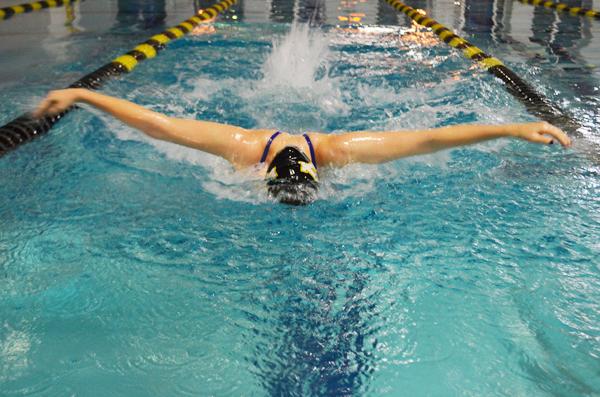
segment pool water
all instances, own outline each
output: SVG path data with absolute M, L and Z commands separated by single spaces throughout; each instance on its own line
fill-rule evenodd
M 74 111 L 48 134 L 0 158 L 0 395 L 16 395 L 415 396 L 600 396 L 600 137 L 598 105 L 600 52 L 590 50 L 600 36 L 600 24 L 563 15 L 549 28 L 544 21 L 556 15 L 514 2 L 510 17 L 490 26 L 481 2 L 442 2 L 456 17 L 426 5 L 422 8 L 501 60 L 581 122 L 572 150 L 511 140 L 500 140 L 390 163 L 321 171 L 322 186 L 317 202 L 305 207 L 290 207 L 268 200 L 262 184 L 216 157 L 150 139 L 92 109 Z M 245 2 L 246 12 L 216 22 L 214 34 L 181 38 L 132 73 L 107 83 L 102 90 L 171 115 L 229 123 L 249 128 L 276 128 L 292 132 L 422 129 L 462 123 L 504 123 L 536 120 L 496 80 L 444 44 L 415 37 L 411 24 L 381 2 L 377 11 L 368 8 L 365 24 L 349 28 L 330 17 L 307 26 L 298 23 L 308 7 L 288 21 L 282 12 L 259 13 L 260 3 Z M 50 89 L 66 86 L 164 28 L 129 26 L 106 30 L 84 26 L 87 1 L 81 4 L 81 31 L 27 47 L 23 51 L 68 49 L 44 64 L 30 58 L 0 59 L 8 78 L 0 80 L 2 124 L 30 108 Z M 365 4 L 327 2 L 326 12 L 364 12 Z M 187 18 L 192 10 L 170 5 L 167 27 Z M 529 12 L 536 22 L 532 28 L 521 18 Z

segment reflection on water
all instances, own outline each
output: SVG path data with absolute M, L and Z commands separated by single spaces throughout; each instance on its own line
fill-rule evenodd
M 245 20 L 245 9 L 250 6 L 245 0 L 237 0 L 235 4 L 231 5 L 228 9 L 220 13 L 219 18 L 221 20 L 234 21 L 238 21 L 240 22 Z M 194 7 L 194 14 L 198 13 L 201 9 L 213 6 L 213 5 L 219 1 L 211 0 L 194 0 L 193 9 Z
M 295 10 L 294 12 L 295 5 L 294 1 L 284 0 L 273 0 L 271 3 L 270 16 L 269 14 L 270 19 L 274 22 L 279 22 L 290 23 L 294 20 L 295 14 Z
M 156 28 L 158 29 L 164 27 L 164 23 L 167 15 L 165 8 L 165 0 L 155 0 L 151 1 L 139 0 L 118 0 L 118 11 L 116 17 L 117 25 L 144 30 Z
M 399 25 L 398 19 L 400 14 L 396 12 L 390 12 L 390 9 L 386 6 L 389 6 L 385 0 L 378 0 L 378 2 L 376 23 L 380 25 Z
M 592 71 L 581 54 L 581 49 L 590 44 L 591 35 L 590 26 L 592 21 L 579 17 L 575 17 L 568 15 L 544 12 L 543 9 L 535 9 L 534 16 L 532 21 L 534 28 L 529 39 L 532 42 L 542 45 L 548 55 L 548 61 L 554 63 L 565 72 L 565 78 L 569 79 L 570 86 L 578 95 L 594 95 L 594 86 L 598 86 Z M 580 7 L 584 5 L 582 1 L 569 1 L 568 5 Z
M 505 5 L 502 1 L 498 2 L 494 1 L 482 0 L 483 1 L 469 2 L 464 6 L 464 23 L 463 28 L 464 32 L 471 34 L 477 34 L 479 38 L 488 36 L 494 39 L 497 33 L 503 29 L 503 21 L 502 17 Z
M 326 22 L 326 0 L 299 0 L 299 8 L 298 21 L 302 23 L 307 23 L 311 26 L 320 26 Z

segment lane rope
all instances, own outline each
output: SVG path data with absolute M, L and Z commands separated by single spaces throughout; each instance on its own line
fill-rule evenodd
M 99 88 L 109 79 L 122 74 L 131 72 L 141 61 L 153 58 L 171 41 L 175 40 L 187 34 L 203 21 L 210 20 L 233 5 L 238 0 L 223 0 L 207 8 L 204 8 L 200 13 L 160 33 L 153 36 L 130 51 L 116 58 L 109 63 L 71 84 L 68 88 L 85 88 L 95 90 Z M 61 113 L 54 116 L 35 119 L 28 113 L 22 115 L 11 121 L 0 128 L 0 156 L 13 149 L 49 131 L 51 127 L 75 107 L 73 107 Z
M 566 4 L 551 1 L 537 0 L 518 0 L 522 3 L 534 6 L 537 6 L 555 10 L 565 12 L 575 16 L 583 16 L 592 18 L 600 20 L 600 12 L 595 10 L 579 7 L 571 7 Z
M 531 114 L 552 124 L 556 125 L 569 132 L 573 132 L 579 128 L 579 124 L 572 119 L 569 115 L 523 80 L 500 60 L 487 54 L 482 50 L 433 19 L 398 0 L 385 0 L 396 10 L 404 13 L 415 22 L 432 30 L 443 42 L 456 49 L 461 50 L 465 57 L 477 63 L 490 73 L 503 81 L 508 92 L 521 102 Z
M 37 11 L 48 8 L 59 7 L 73 3 L 77 2 L 79 0 L 43 0 L 29 3 L 25 3 L 17 5 L 0 8 L 0 21 L 6 20 L 16 15 Z

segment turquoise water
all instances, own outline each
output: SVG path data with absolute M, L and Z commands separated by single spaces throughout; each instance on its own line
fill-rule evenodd
M 513 59 L 511 66 L 582 120 L 586 128 L 570 150 L 503 140 L 375 166 L 356 166 L 324 171 L 320 199 L 308 207 L 293 208 L 268 201 L 262 186 L 215 157 L 153 141 L 95 111 L 76 111 L 44 137 L 0 158 L 0 278 L 0 395 L 285 395 L 446 396 L 450 395 L 591 396 L 600 394 L 600 172 L 594 95 L 573 97 L 570 80 L 557 81 L 556 63 L 523 58 L 502 44 L 487 43 L 493 54 Z M 183 38 L 128 76 L 105 85 L 104 91 L 173 115 L 227 122 L 249 128 L 273 127 L 296 132 L 428 128 L 464 122 L 520 122 L 534 119 L 486 72 L 467 69 L 472 65 L 443 45 L 424 46 L 396 39 L 407 28 L 395 27 L 369 34 L 347 33 L 328 27 L 308 31 L 285 24 L 254 23 L 219 23 L 215 35 Z M 0 110 L 7 116 L 17 115 L 52 86 L 66 85 L 101 64 L 93 57 L 58 65 L 52 76 L 27 87 L 5 84 L 18 103 L 2 100 Z M 119 36 L 95 49 L 110 48 L 114 56 L 130 49 L 132 40 Z M 85 35 L 68 42 L 75 48 L 84 48 L 94 39 Z M 582 78 L 598 90 L 594 72 Z

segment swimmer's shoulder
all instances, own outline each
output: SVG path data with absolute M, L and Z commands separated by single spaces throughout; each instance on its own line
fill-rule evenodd
M 306 132 L 312 142 L 314 148 L 316 159 L 318 164 L 325 166 L 330 165 L 332 157 L 335 153 L 334 145 L 337 134 L 317 132 Z
M 329 133 L 315 132 L 307 132 L 308 137 L 310 138 L 312 142 L 315 146 L 315 148 L 319 145 L 328 145 L 332 138 L 336 136 L 336 134 Z

